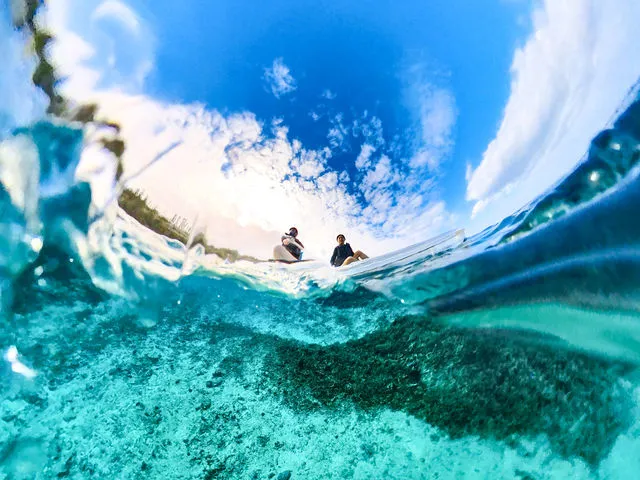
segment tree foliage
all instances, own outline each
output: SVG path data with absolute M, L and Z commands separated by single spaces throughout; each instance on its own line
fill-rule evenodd
M 240 260 L 244 260 L 257 262 L 259 260 L 253 257 L 239 254 L 237 250 L 226 248 L 220 248 L 209 244 L 203 232 L 195 234 L 189 245 L 190 236 L 189 232 L 177 226 L 151 206 L 143 192 L 139 190 L 125 189 L 120 196 L 118 200 L 119 205 L 124 211 L 143 225 L 153 231 L 168 238 L 174 239 L 186 245 L 194 246 L 201 245 L 205 250 L 205 254 L 214 254 L 223 259 L 233 262 Z

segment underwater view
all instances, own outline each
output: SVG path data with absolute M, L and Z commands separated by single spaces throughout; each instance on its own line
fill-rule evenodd
M 135 0 L 0 0 L 0 409 L 0 480 L 43 479 L 640 479 L 640 45 L 636 40 L 640 9 L 635 0 L 508 2 L 329 2 L 184 2 Z

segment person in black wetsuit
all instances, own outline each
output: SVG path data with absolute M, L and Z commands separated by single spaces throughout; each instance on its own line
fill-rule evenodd
M 368 256 L 359 250 L 354 253 L 349 243 L 345 243 L 346 239 L 343 234 L 339 234 L 336 238 L 338 242 L 338 246 L 335 247 L 330 262 L 332 266 L 337 267 L 349 264 L 357 260 L 369 258 Z
M 298 260 L 301 260 L 304 247 L 301 241 L 297 239 L 298 231 L 296 227 L 291 227 L 288 234 L 285 233 L 281 238 L 282 245 L 284 246 L 286 250 Z

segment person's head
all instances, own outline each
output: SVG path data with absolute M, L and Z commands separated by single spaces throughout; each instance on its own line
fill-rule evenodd
M 345 243 L 346 239 L 344 235 L 343 234 L 339 234 L 336 238 L 337 241 L 339 245 L 343 245 Z
M 298 231 L 296 227 L 291 227 L 289 230 L 289 235 L 294 236 L 292 237 L 297 237 L 298 233 Z

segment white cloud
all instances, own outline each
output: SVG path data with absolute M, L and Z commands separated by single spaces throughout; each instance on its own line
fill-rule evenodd
M 428 79 L 422 66 L 416 65 L 407 72 L 406 104 L 415 118 L 412 143 L 413 153 L 408 159 L 402 156 L 403 152 L 396 140 L 385 150 L 381 149 L 385 144 L 382 132 L 382 123 L 376 116 L 370 116 L 367 111 L 353 122 L 352 131 L 354 136 L 362 135 L 365 140 L 355 161 L 356 168 L 361 172 L 358 176 L 358 188 L 367 206 L 363 211 L 364 217 L 376 226 L 383 235 L 404 238 L 411 237 L 415 242 L 425 238 L 438 229 L 453 227 L 454 217 L 446 210 L 444 202 L 440 201 L 437 186 L 441 163 L 450 155 L 454 144 L 453 134 L 457 113 L 454 97 L 449 90 L 437 86 Z M 375 158 L 375 151 L 386 152 Z
M 198 218 L 198 224 L 206 227 L 208 239 L 216 245 L 229 247 L 264 258 L 268 257 L 282 230 L 294 224 L 299 228 L 309 256 L 324 258 L 331 254 L 336 231 L 344 231 L 358 243 L 358 247 L 373 254 L 418 241 L 435 232 L 433 228 L 443 229 L 451 217 L 448 213 L 434 210 L 425 197 L 404 191 L 402 178 L 395 170 L 389 157 L 382 155 L 358 185 L 368 201 L 365 208 L 355 193 L 349 193 L 348 173 L 332 170 L 328 165 L 329 149 L 307 150 L 296 140 L 289 139 L 286 127 L 279 125 L 265 127 L 251 113 L 226 116 L 198 105 L 168 105 L 143 96 L 135 97 L 121 93 L 97 92 L 96 97 L 105 115 L 117 120 L 127 141 L 125 156 L 125 178 L 142 169 L 143 173 L 130 182 L 131 187 L 144 189 L 158 209 L 170 218 L 176 214 L 188 219 Z M 172 145 L 176 145 L 161 160 L 144 170 L 151 160 Z M 425 211 L 438 217 L 432 219 Z
M 385 144 L 383 133 L 382 122 L 378 117 L 374 116 L 370 118 L 366 110 L 360 118 L 354 119 L 351 130 L 354 137 L 361 136 L 365 139 L 366 142 L 376 148 L 379 148 Z
M 335 99 L 337 95 L 335 93 L 328 89 L 327 89 L 323 91 L 322 96 L 323 97 L 329 100 Z
M 265 69 L 264 77 L 271 91 L 276 98 L 279 98 L 284 95 L 293 92 L 297 88 L 295 80 L 291 74 L 289 67 L 285 65 L 282 58 L 276 58 L 271 67 Z
M 455 101 L 452 94 L 447 90 L 435 87 L 429 84 L 420 86 L 420 113 L 422 132 L 422 139 L 424 143 L 436 149 L 446 149 L 450 147 L 452 143 L 451 135 L 456 118 L 456 112 Z
M 94 11 L 91 18 L 93 20 L 108 18 L 113 18 L 125 25 L 132 33 L 139 34 L 141 26 L 138 18 L 134 11 L 125 4 L 117 0 L 106 0 L 97 7 Z
M 477 201 L 473 212 L 478 215 L 488 204 L 492 206 L 485 219 L 487 223 L 497 221 L 516 206 L 528 202 L 570 171 L 581 158 L 593 136 L 606 124 L 630 87 L 640 75 L 640 44 L 637 40 L 637 26 L 640 19 L 640 3 L 635 0 L 545 0 L 533 15 L 534 32 L 523 47 L 515 52 L 511 69 L 512 76 L 511 91 L 496 137 L 488 146 L 480 163 L 468 180 L 467 199 Z
M 95 69 L 86 67 L 85 64 L 92 59 L 95 54 L 93 47 L 79 36 L 72 32 L 68 32 L 57 36 L 53 47 L 56 59 L 63 59 L 62 61 L 58 61 L 60 72 L 66 76 L 65 80 L 62 86 L 63 91 L 68 92 L 73 92 L 76 98 L 80 97 L 94 90 L 100 80 L 100 73 Z
M 414 123 L 412 143 L 413 153 L 408 160 L 409 168 L 416 170 L 424 170 L 433 175 L 438 174 L 440 165 L 450 156 L 454 146 L 454 129 L 458 113 L 453 92 L 441 85 L 446 84 L 446 78 L 442 73 L 432 72 L 422 62 L 411 65 L 405 72 L 404 104 L 411 114 Z
M 291 162 L 291 166 L 295 169 L 296 173 L 305 178 L 312 179 L 320 176 L 320 174 L 326 169 L 326 152 L 320 151 L 302 149 L 299 155 L 295 157 Z
M 329 130 L 327 134 L 327 138 L 332 149 L 343 149 L 346 147 L 346 143 L 349 133 L 347 129 L 343 123 L 343 113 L 338 113 L 331 121 L 332 126 Z
M 355 164 L 356 168 L 360 170 L 366 168 L 368 168 L 371 163 L 370 159 L 373 152 L 375 152 L 375 147 L 366 143 L 361 146 L 361 150 L 356 160 Z
M 51 51 L 59 72 L 65 79 L 61 87 L 64 93 L 76 99 L 82 99 L 97 89 L 115 88 L 132 93 L 138 92 L 142 89 L 145 80 L 152 69 L 155 44 L 155 38 L 146 24 L 130 6 L 119 0 L 88 0 L 81 2 L 72 2 L 68 0 L 57 0 L 47 4 L 44 17 L 46 24 L 56 35 Z
M 473 172 L 473 168 L 471 164 L 469 163 L 467 163 L 465 171 L 465 181 L 468 182 L 469 182 L 472 176 Z
M 348 172 L 330 168 L 331 147 L 340 147 L 354 131 L 345 125 L 341 113 L 333 119 L 327 148 L 307 149 L 299 140 L 291 139 L 283 119 L 274 119 L 266 126 L 249 111 L 227 116 L 199 105 L 166 104 L 142 94 L 140 89 L 125 88 L 129 80 L 125 75 L 108 77 L 110 69 L 103 57 L 114 52 L 100 50 L 100 39 L 87 33 L 87 19 L 93 18 L 96 28 L 101 22 L 117 20 L 125 27 L 123 37 L 113 37 L 114 44 L 131 37 L 133 25 L 139 25 L 139 36 L 144 37 L 145 21 L 136 15 L 137 23 L 127 16 L 132 10 L 124 4 L 127 13 L 111 0 L 100 2 L 93 0 L 81 4 L 82 15 L 66 0 L 50 3 L 48 19 L 55 35 L 67 39 L 54 50 L 54 59 L 62 65 L 70 76 L 69 85 L 82 85 L 83 89 L 67 91 L 74 98 L 99 103 L 102 115 L 120 123 L 127 146 L 124 157 L 125 175 L 132 187 L 144 189 L 152 203 L 170 218 L 176 215 L 197 222 L 196 229 L 205 229 L 212 244 L 232 248 L 264 258 L 269 256 L 283 229 L 296 224 L 307 247 L 308 257 L 327 258 L 333 249 L 336 232 L 343 231 L 354 245 L 373 255 L 426 238 L 451 221 L 451 216 L 429 197 L 431 182 L 420 179 L 422 194 L 417 194 L 409 182 L 397 172 L 390 158 L 384 155 L 372 162 L 372 170 L 360 172 L 360 184 L 352 184 Z M 276 96 L 295 90 L 295 81 L 281 59 L 276 59 L 268 75 Z M 380 119 L 364 116 L 358 130 L 374 150 L 384 143 Z M 87 174 L 96 169 L 108 170 L 94 152 L 86 152 L 83 161 Z M 100 197 L 103 201 L 108 195 L 101 191 Z M 154 58 L 141 55 L 145 62 Z
M 410 166 L 415 169 L 425 167 L 429 168 L 431 171 L 435 171 L 440 165 L 441 158 L 438 154 L 438 152 L 431 149 L 426 148 L 422 148 L 413 155 L 410 160 Z
M 428 82 L 415 86 L 416 92 L 420 126 L 420 136 L 417 151 L 410 161 L 412 168 L 428 167 L 430 171 L 435 171 L 450 152 L 453 146 L 453 130 L 457 115 L 454 96 L 448 90 L 436 87 Z
M 384 188 L 394 181 L 394 177 L 392 175 L 391 159 L 386 155 L 382 155 L 373 169 L 368 171 L 364 178 L 363 182 L 361 184 L 361 188 L 367 198 L 371 200 L 378 189 L 381 183 Z
M 324 191 L 332 190 L 336 188 L 338 184 L 338 176 L 336 172 L 329 172 L 318 178 L 317 182 L 319 187 Z

